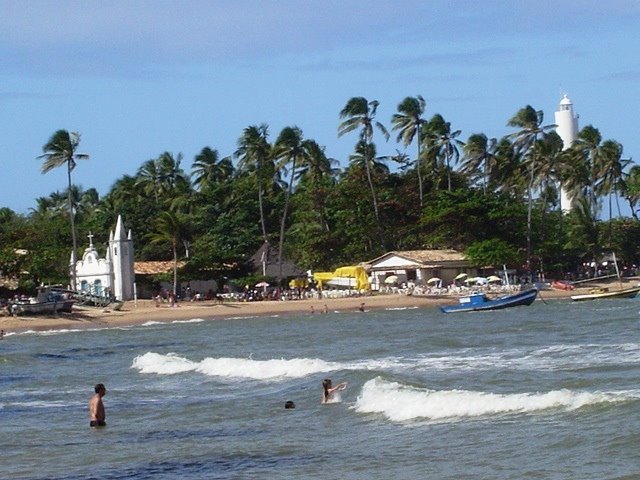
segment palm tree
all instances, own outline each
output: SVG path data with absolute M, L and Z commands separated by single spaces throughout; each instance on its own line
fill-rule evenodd
M 448 191 L 451 191 L 451 163 L 457 163 L 460 156 L 459 151 L 459 147 L 463 147 L 464 143 L 456 138 L 461 134 L 461 130 L 451 131 L 451 127 L 450 122 L 445 122 L 441 115 L 436 114 L 429 122 L 432 138 L 432 144 L 438 156 L 444 157 L 446 166 Z
M 194 159 L 192 167 L 193 180 L 193 184 L 199 191 L 218 182 L 225 180 L 231 177 L 233 173 L 233 165 L 230 158 L 226 157 L 219 161 L 219 155 L 217 150 L 205 147 L 201 151 Z
M 496 152 L 497 148 L 497 140 L 494 138 L 488 139 L 486 135 L 482 133 L 480 134 L 472 134 L 468 139 L 463 148 L 464 154 L 464 161 L 462 171 L 472 177 L 476 174 L 477 171 L 481 171 L 483 180 L 482 184 L 483 188 L 483 192 L 486 196 L 487 188 L 492 168 L 495 163 Z
M 142 186 L 148 194 L 153 194 L 157 203 L 161 199 L 172 201 L 171 194 L 177 190 L 183 191 L 190 186 L 187 176 L 181 167 L 182 155 L 181 153 L 176 156 L 168 152 L 164 152 L 157 158 L 146 161 L 138 170 L 137 174 L 138 180 L 138 184 Z
M 44 154 L 37 158 L 44 160 L 41 170 L 43 174 L 48 172 L 53 169 L 66 164 L 67 168 L 68 190 L 68 205 L 71 228 L 73 249 L 72 256 L 71 279 L 71 290 L 76 291 L 76 271 L 75 266 L 77 243 L 74 215 L 74 207 L 72 202 L 71 173 L 75 168 L 77 160 L 88 159 L 90 155 L 76 152 L 80 141 L 80 134 L 74 132 L 70 133 L 65 130 L 59 130 L 53 134 L 49 140 L 43 147 Z
M 154 230 L 147 234 L 146 237 L 151 244 L 170 244 L 173 256 L 173 293 L 177 294 L 177 279 L 178 257 L 178 246 L 184 243 L 190 239 L 190 232 L 189 223 L 187 219 L 174 212 L 168 211 L 161 211 L 158 217 L 154 224 Z
M 508 136 L 514 139 L 513 145 L 516 152 L 528 160 L 529 166 L 529 181 L 527 191 L 528 206 L 527 221 L 527 238 L 526 255 L 527 271 L 531 272 L 531 226 L 533 199 L 533 189 L 535 180 L 535 176 L 537 156 L 537 144 L 539 139 L 547 132 L 555 128 L 555 125 L 549 125 L 543 126 L 544 113 L 541 110 L 537 111 L 529 105 L 521 109 L 508 121 L 507 125 L 513 127 L 519 128 L 520 130 Z
M 420 208 L 423 208 L 423 192 L 421 158 L 421 133 L 422 125 L 426 122 L 422 117 L 425 110 L 426 103 L 422 96 L 418 95 L 415 97 L 406 97 L 397 107 L 398 113 L 395 113 L 392 117 L 393 130 L 399 130 L 397 141 L 402 142 L 405 147 L 412 143 L 413 139 L 417 136 L 417 151 L 416 168 L 418 179 Z
M 615 195 L 618 212 L 618 216 L 621 216 L 620 211 L 620 207 L 617 194 L 622 190 L 624 181 L 626 177 L 624 170 L 631 163 L 631 159 L 622 159 L 623 148 L 621 144 L 613 140 L 608 140 L 602 143 L 602 153 L 601 161 L 597 169 L 598 179 L 596 183 L 596 190 L 599 195 L 608 195 L 609 203 L 609 219 L 612 219 L 612 197 Z
M 326 214 L 326 192 L 322 186 L 335 182 L 339 169 L 334 167 L 339 163 L 336 159 L 327 157 L 325 151 L 325 147 L 321 146 L 314 140 L 304 140 L 303 145 L 306 154 L 305 162 L 297 167 L 299 184 L 307 188 L 312 201 L 313 209 L 321 226 L 323 231 L 329 231 L 329 226 Z
M 299 127 L 293 127 L 286 127 L 282 130 L 277 139 L 274 146 L 274 157 L 278 162 L 278 168 L 286 172 L 287 168 L 290 169 L 289 181 L 285 193 L 285 198 L 280 226 L 280 232 L 278 252 L 278 286 L 282 279 L 282 263 L 285 228 L 286 224 L 290 195 L 292 194 L 294 181 L 297 177 L 296 168 L 305 164 L 308 157 L 303 138 L 303 134 Z
M 161 177 L 161 173 L 158 165 L 156 159 L 151 159 L 144 162 L 138 170 L 136 176 L 136 186 L 141 186 L 147 194 L 153 194 L 154 197 L 157 203 L 159 199 Z
M 636 219 L 638 219 L 637 206 L 640 201 L 640 166 L 634 164 L 629 171 L 623 183 L 622 193 L 625 199 L 628 201 L 632 216 Z
M 352 97 L 347 103 L 340 113 L 340 118 L 345 120 L 338 127 L 338 137 L 357 129 L 360 128 L 360 140 L 365 150 L 365 157 L 371 157 L 366 150 L 372 149 L 373 141 L 374 126 L 382 133 L 387 141 L 390 135 L 383 124 L 375 120 L 376 113 L 379 103 L 377 100 L 369 101 L 363 97 Z M 374 191 L 369 162 L 365 162 L 368 183 L 372 192 Z M 372 195 L 373 205 L 376 221 L 379 222 L 379 214 L 377 202 L 375 195 Z
M 260 222 L 264 242 L 268 241 L 263 201 L 264 191 L 264 182 L 266 178 L 271 178 L 273 173 L 272 148 L 268 141 L 268 127 L 265 123 L 259 126 L 253 125 L 244 129 L 243 134 L 237 142 L 238 147 L 234 155 L 239 159 L 239 168 L 249 171 L 253 171 L 257 175 Z

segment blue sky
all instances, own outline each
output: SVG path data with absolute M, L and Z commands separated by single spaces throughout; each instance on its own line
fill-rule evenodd
M 284 126 L 297 125 L 344 165 L 356 141 L 356 133 L 337 139 L 338 113 L 350 97 L 361 96 L 379 101 L 378 119 L 390 127 L 390 118 L 402 98 L 419 94 L 426 98 L 426 118 L 440 112 L 464 138 L 479 131 L 496 138 L 512 131 L 505 124 L 521 108 L 529 104 L 545 113 L 545 124 L 551 124 L 563 92 L 571 96 L 582 127 L 592 123 L 604 136 L 623 143 L 625 156 L 640 160 L 639 114 L 640 98 L 640 2 L 624 0 L 448 1 L 441 0 L 295 1 L 291 0 L 131 1 L 25 1 L 0 0 L 0 164 L 1 170 L 0 205 L 24 213 L 35 206 L 35 199 L 67 188 L 64 168 L 42 176 L 37 158 L 50 135 L 60 128 L 82 133 L 80 151 L 92 157 L 78 164 L 72 180 L 86 189 L 93 187 L 103 196 L 122 174 L 133 175 L 142 163 L 166 151 L 184 154 L 183 167 L 188 171 L 195 155 L 205 146 L 217 149 L 222 157 L 232 154 L 242 130 L 252 124 L 268 123 L 273 141 Z M 402 146 L 377 137 L 378 154 L 392 154 Z

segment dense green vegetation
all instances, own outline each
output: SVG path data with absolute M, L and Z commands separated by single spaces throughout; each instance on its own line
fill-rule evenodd
M 372 259 L 390 250 L 449 248 L 465 251 L 477 266 L 506 264 L 523 272 L 545 271 L 549 277 L 576 271 L 583 262 L 597 258 L 604 250 L 614 250 L 627 265 L 639 263 L 640 227 L 636 214 L 640 193 L 640 168 L 623 158 L 622 146 L 614 140 L 603 140 L 598 130 L 590 124 L 582 129 L 572 149 L 563 152 L 561 138 L 543 120 L 543 113 L 527 105 L 506 121 L 514 133 L 498 139 L 474 132 L 465 140 L 439 113 L 425 120 L 426 101 L 420 96 L 404 98 L 389 123 L 390 130 L 376 117 L 378 102 L 359 97 L 349 99 L 336 120 L 338 134 L 354 138 L 353 154 L 339 162 L 328 155 L 324 146 L 306 137 L 300 127 L 290 126 L 273 136 L 267 125 L 250 125 L 239 135 L 236 151 L 221 154 L 213 147 L 204 147 L 187 170 L 181 154 L 164 153 L 141 164 L 135 176 L 121 176 L 102 199 L 94 189 L 85 190 L 73 184 L 71 174 L 76 161 L 88 157 L 77 152 L 81 136 L 60 129 L 43 147 L 43 172 L 66 164 L 68 172 L 67 189 L 36 200 L 36 206 L 25 216 L 0 207 L 0 270 L 5 277 L 19 277 L 24 286 L 45 282 L 68 282 L 69 245 L 82 249 L 75 238 L 93 232 L 96 245 L 105 244 L 119 213 L 132 230 L 138 260 L 188 260 L 186 269 L 178 274 L 190 278 L 242 277 L 244 261 L 266 240 L 304 268 L 327 271 L 338 266 Z M 566 215 L 559 210 L 559 183 L 574 197 L 574 208 Z M 396 133 L 397 156 L 379 156 L 377 145 L 390 139 Z M 628 202 L 632 218 L 620 216 L 620 200 Z M 599 220 L 604 205 L 611 220 Z

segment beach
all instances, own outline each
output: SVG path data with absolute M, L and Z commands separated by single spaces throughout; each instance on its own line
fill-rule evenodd
M 227 301 L 221 304 L 211 301 L 178 302 L 173 308 L 167 302 L 157 306 L 153 300 L 141 300 L 125 302 L 120 309 L 75 306 L 71 314 L 60 313 L 56 316 L 41 315 L 37 316 L 0 317 L 0 327 L 6 333 L 33 330 L 37 331 L 62 329 L 120 327 L 139 325 L 148 321 L 165 321 L 184 320 L 196 318 L 209 319 L 227 319 L 305 313 L 321 316 L 326 309 L 330 312 L 358 311 L 363 303 L 365 311 L 400 308 L 435 308 L 441 305 L 453 304 L 457 302 L 457 296 L 441 295 L 372 294 L 368 295 L 339 298 L 247 302 Z M 573 294 L 586 292 L 587 288 L 570 291 L 556 290 L 541 290 L 537 301 L 556 298 L 567 298 Z

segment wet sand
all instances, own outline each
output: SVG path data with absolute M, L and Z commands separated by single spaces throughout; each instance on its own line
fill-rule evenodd
M 357 297 L 297 300 L 285 301 L 231 302 L 225 301 L 222 305 L 212 301 L 182 302 L 173 307 L 165 303 L 158 306 L 151 300 L 142 300 L 125 302 L 120 310 L 85 307 L 75 307 L 71 314 L 60 313 L 56 316 L 36 316 L 0 317 L 0 327 L 5 333 L 32 330 L 49 330 L 105 327 L 132 326 L 151 321 L 164 321 L 185 320 L 197 318 L 207 319 L 231 319 L 241 317 L 256 317 L 295 313 L 302 313 L 321 316 L 326 308 L 329 312 L 344 311 L 358 312 L 363 302 L 365 311 L 400 308 L 435 308 L 440 305 L 453 304 L 457 303 L 457 297 L 443 295 L 439 296 L 405 295 L 401 294 L 377 294 Z M 572 294 L 584 293 L 595 285 L 591 285 L 587 288 L 572 291 L 546 290 L 541 291 L 536 301 L 544 301 L 548 299 L 567 298 Z

